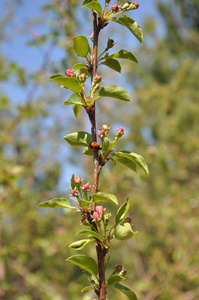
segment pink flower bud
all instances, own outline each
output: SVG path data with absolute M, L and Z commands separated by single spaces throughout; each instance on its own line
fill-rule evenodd
M 118 264 L 118 266 L 117 264 L 115 268 L 121 270 L 123 270 L 123 267 L 122 266 Z
M 74 75 L 74 71 L 69 69 L 65 71 L 66 76 L 71 77 Z
M 70 191 L 71 195 L 76 196 L 78 194 L 77 190 L 72 190 Z
M 94 212 L 93 215 L 92 215 L 94 220 L 97 221 L 100 219 L 100 214 L 99 216 L 98 212 Z
M 108 131 L 112 128 L 110 126 L 105 124 L 106 125 L 102 125 L 101 128 L 107 131 Z
M 124 133 L 124 129 L 120 127 L 117 131 L 120 135 L 123 135 Z
M 104 137 L 105 135 L 105 130 L 103 129 L 99 131 L 98 132 L 98 133 L 100 137 Z
M 131 218 L 130 217 L 126 217 L 125 220 L 127 222 L 131 224 Z
M 97 83 L 101 82 L 102 78 L 100 75 L 96 75 L 95 78 L 94 82 Z
M 90 36 L 89 36 L 93 43 L 94 39 L 94 32 L 93 30 Z
M 114 46 L 115 44 L 113 39 L 110 39 L 108 38 L 106 51 Z
M 83 184 L 82 188 L 84 191 L 88 191 L 90 187 L 88 183 L 84 184 Z
M 114 4 L 116 5 L 112 5 L 112 10 L 113 12 L 117 12 L 119 9 L 118 5 Z
M 79 78 L 80 82 L 84 83 L 86 80 L 86 75 L 87 74 L 84 73 L 80 74 Z
M 81 179 L 78 175 L 77 177 L 74 177 L 75 184 L 76 183 L 78 183 L 76 184 L 81 183 Z
M 123 272 L 124 275 L 127 274 L 127 269 L 124 269 Z
M 95 211 L 98 213 L 103 213 L 104 209 L 103 206 L 96 206 Z
M 134 2 L 134 6 L 137 10 L 139 6 L 139 3 L 138 2 Z

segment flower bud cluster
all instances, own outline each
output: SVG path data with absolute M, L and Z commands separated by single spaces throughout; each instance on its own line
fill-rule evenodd
M 111 127 L 108 125 L 105 124 L 101 126 L 101 130 L 98 130 L 98 134 L 102 141 L 105 137 L 107 137 L 109 130 L 110 132 Z
M 115 136 L 115 141 L 116 141 L 125 134 L 124 129 L 121 127 L 117 129 L 116 138 Z
M 83 191 L 83 193 L 87 193 L 89 191 L 90 187 L 89 183 L 86 183 L 81 186 L 82 181 L 81 177 L 77 176 L 75 177 L 74 178 L 74 184 L 73 188 L 71 188 L 70 192 L 72 196 L 77 197 L 75 198 L 81 199 L 81 191 Z
M 122 276 L 127 274 L 127 269 L 126 269 L 122 266 L 118 264 L 117 266 L 116 264 L 114 271 L 112 275 L 115 274 L 119 274 L 117 275 Z
M 65 71 L 66 76 L 69 77 L 73 77 L 80 81 L 81 83 L 85 83 L 85 82 L 88 77 L 86 74 L 87 73 L 83 73 L 78 76 L 77 76 L 73 70 L 69 69 Z
M 126 11 L 137 9 L 139 8 L 139 3 L 135 1 L 133 2 L 128 2 L 124 4 L 121 8 L 121 10 Z

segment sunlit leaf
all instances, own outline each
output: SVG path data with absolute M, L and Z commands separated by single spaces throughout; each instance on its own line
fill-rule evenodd
M 117 205 L 118 205 L 118 201 L 115 195 L 102 193 L 103 192 L 98 192 L 92 195 L 92 202 L 93 202 L 97 203 L 101 201 L 105 201 L 116 204 Z
M 101 240 L 102 236 L 100 233 L 94 231 L 88 230 L 83 230 L 79 231 L 76 235 L 76 236 L 79 235 L 86 234 L 94 237 L 100 240 Z
M 92 138 L 91 134 L 88 133 L 83 131 L 79 131 L 81 132 L 77 132 L 71 133 L 65 136 L 64 138 L 70 145 L 75 146 L 87 146 L 92 142 Z
M 114 84 L 110 84 L 105 86 L 100 89 L 99 94 L 100 97 L 109 97 L 118 99 L 126 101 L 131 101 L 131 97 L 128 91 L 124 88 Z
M 76 118 L 77 118 L 81 110 L 82 106 L 82 104 L 73 104 L 73 111 Z
M 78 104 L 82 105 L 81 98 L 78 94 L 74 93 L 69 97 L 69 99 L 63 103 L 65 104 L 63 105 L 67 105 Z
M 127 151 L 121 151 L 119 152 L 115 152 L 115 153 L 111 155 L 113 156 L 117 156 L 119 161 L 120 161 L 121 157 L 125 158 L 129 161 L 131 161 L 136 164 L 144 170 L 147 175 L 149 174 L 148 166 L 147 166 L 146 162 L 142 156 L 136 153 Z M 137 169 L 133 170 L 136 171 L 136 170 Z
M 75 250 L 80 250 L 86 246 L 86 245 L 90 244 L 90 243 L 95 241 L 95 239 L 83 239 L 78 241 L 77 241 L 71 244 L 70 245 L 69 247 Z
M 96 276 L 97 276 L 98 272 L 98 268 L 97 264 L 94 259 L 85 255 L 75 255 L 70 257 L 69 258 L 65 260 L 68 261 L 79 266 L 79 267 Z
M 125 217 L 129 209 L 130 205 L 128 199 L 126 202 L 122 204 L 120 208 L 118 210 L 116 216 L 116 224 L 117 224 L 122 221 Z
M 55 74 L 57 75 L 53 75 L 48 79 L 54 81 L 66 88 L 69 89 L 75 93 L 80 93 L 81 91 L 81 85 L 79 81 L 75 78 L 71 77 L 66 77 L 60 74 Z
M 82 4 L 83 7 L 86 7 L 91 9 L 94 10 L 99 14 L 102 12 L 102 8 L 100 4 L 97 0 L 84 0 Z
M 107 60 L 112 59 L 118 58 L 120 59 L 124 59 L 131 60 L 137 63 L 137 60 L 135 56 L 130 52 L 126 50 L 121 49 L 121 51 L 120 49 L 117 53 L 113 54 L 110 55 L 106 57 Z
M 121 67 L 119 62 L 115 59 L 107 59 L 103 62 L 101 63 L 104 65 L 105 65 L 110 68 L 114 70 L 115 71 L 119 72 L 120 74 L 121 70 Z
M 86 57 L 89 51 L 90 47 L 88 41 L 86 37 L 82 35 L 78 35 L 80 36 L 75 36 L 73 39 L 73 45 L 75 53 L 80 57 Z
M 136 22 L 136 21 L 131 18 L 127 15 L 126 14 L 122 14 L 117 18 L 113 18 L 112 21 L 114 21 L 128 28 L 140 42 L 142 45 L 143 43 L 143 34 L 141 29 Z
M 133 232 L 133 231 L 130 224 L 128 222 L 126 223 L 120 224 L 115 228 L 114 233 L 115 238 L 121 240 L 125 240 L 133 238 L 137 233 L 138 232 Z
M 114 288 L 116 288 L 116 289 L 121 291 L 123 293 L 131 300 L 138 300 L 134 292 L 132 291 L 128 288 L 124 286 L 119 283 L 118 282 L 115 286 L 114 284 Z
M 112 276 L 109 278 L 108 277 L 107 283 L 107 287 L 113 286 L 114 285 L 126 279 L 122 276 L 118 275 L 114 275 Z
M 71 206 L 70 201 L 66 199 L 61 197 L 62 198 L 58 198 L 52 199 L 41 203 L 36 207 L 39 208 L 73 208 L 77 209 L 76 208 Z

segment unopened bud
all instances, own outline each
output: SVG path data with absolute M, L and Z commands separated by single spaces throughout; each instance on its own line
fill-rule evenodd
M 92 42 L 94 41 L 94 32 L 93 30 L 90 36 L 89 36 Z
M 96 212 L 94 212 L 93 215 L 92 215 L 94 220 L 96 221 L 100 220 L 100 215 Z
M 88 76 L 84 73 L 82 73 L 81 75 L 80 73 L 79 79 L 81 83 L 84 83 L 86 80 L 86 76 Z
M 119 9 L 118 5 L 114 4 L 116 5 L 112 5 L 112 10 L 113 12 L 117 12 Z
M 101 138 L 105 136 L 105 130 L 103 129 L 99 131 L 98 132 L 100 138 Z
M 98 83 L 101 82 L 102 78 L 100 75 L 96 75 L 95 78 L 94 83 Z
M 87 183 L 82 185 L 82 189 L 85 191 L 88 191 L 90 187 L 89 184 L 90 183 Z
M 78 191 L 74 189 L 75 190 L 72 190 L 70 191 L 71 195 L 76 196 L 78 195 Z
M 74 177 L 74 180 L 76 184 L 82 183 L 81 182 L 81 178 L 79 176 L 75 176 L 77 177 Z
M 95 211 L 98 213 L 103 213 L 104 209 L 103 206 L 96 206 Z
M 66 76 L 71 77 L 74 75 L 74 71 L 70 69 L 69 69 L 65 71 Z

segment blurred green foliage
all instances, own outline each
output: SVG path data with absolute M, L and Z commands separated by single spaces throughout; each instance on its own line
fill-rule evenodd
M 124 265 L 128 272 L 127 285 L 135 291 L 140 300 L 196 300 L 199 296 L 198 261 L 199 197 L 199 128 L 198 124 L 199 106 L 198 88 L 199 84 L 199 61 L 198 57 L 199 25 L 198 18 L 199 4 L 197 0 L 177 0 L 156 3 L 165 25 L 165 35 L 161 37 L 156 35 L 157 22 L 146 18 L 144 31 L 146 44 L 138 54 L 139 65 L 131 69 L 126 65 L 128 84 L 135 88 L 135 101 L 127 108 L 121 107 L 119 101 L 114 109 L 110 109 L 104 102 L 100 105 L 103 123 L 113 124 L 113 128 L 120 123 L 128 133 L 120 141 L 119 149 L 125 148 L 143 155 L 149 164 L 150 173 L 148 177 L 140 171 L 138 176 L 118 165 L 105 168 L 102 172 L 99 191 L 113 193 L 123 202 L 128 196 L 131 204 L 130 215 L 138 233 L 134 239 L 125 243 L 115 242 L 110 252 L 112 266 L 118 263 Z M 3 82 L 8 83 L 14 79 L 18 86 L 26 87 L 32 85 L 25 102 L 13 103 L 1 85 L 0 102 L 0 283 L 0 298 L 8 300 L 50 299 L 54 300 L 67 299 L 73 300 L 80 299 L 88 300 L 92 298 L 91 294 L 80 295 L 76 279 L 82 271 L 64 260 L 73 253 L 67 246 L 74 241 L 75 227 L 79 225 L 79 215 L 61 210 L 36 210 L 37 203 L 58 196 L 62 196 L 57 187 L 61 174 L 62 162 L 59 158 L 59 143 L 63 148 L 62 136 L 70 132 L 69 127 L 72 127 L 70 114 L 60 114 L 60 108 L 63 104 L 53 100 L 64 97 L 62 91 L 55 92 L 45 84 L 49 72 L 55 72 L 72 66 L 76 61 L 73 55 L 71 39 L 78 27 L 74 13 L 78 1 L 70 1 L 52 1 L 52 5 L 45 6 L 45 11 L 51 15 L 48 34 L 28 43 L 41 48 L 48 42 L 67 50 L 66 55 L 60 62 L 50 61 L 50 56 L 44 59 L 42 69 L 36 74 L 27 75 L 27 70 L 23 69 L 4 55 L 0 55 L 0 77 Z M 0 25 L 1 44 L 6 37 L 3 33 L 13 16 L 12 13 L 6 15 Z M 109 299 L 126 299 L 121 293 L 113 294 L 110 290 Z M 86 250 L 91 256 L 95 256 L 95 250 L 88 246 Z M 38 96 L 34 93 L 42 84 L 43 88 Z M 85 121 L 80 117 L 78 126 L 85 126 Z M 86 159 L 86 169 L 89 173 L 89 165 Z

